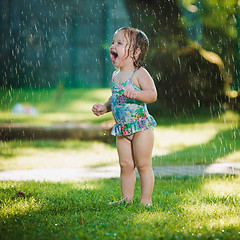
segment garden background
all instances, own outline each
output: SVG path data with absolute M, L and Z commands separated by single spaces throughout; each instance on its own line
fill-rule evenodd
M 0 89 L 0 135 L 1 139 L 0 152 L 0 171 L 39 169 L 94 168 L 108 166 L 119 166 L 114 139 L 108 133 L 114 121 L 110 113 L 98 118 L 91 113 L 93 103 L 106 101 L 111 93 L 110 88 L 111 74 L 113 70 L 108 51 L 114 31 L 119 27 L 129 25 L 143 30 L 150 39 L 150 46 L 146 61 L 148 70 L 152 75 L 158 90 L 158 100 L 148 108 L 159 124 L 155 129 L 155 142 L 153 156 L 153 166 L 178 166 L 220 163 L 239 163 L 240 155 L 239 106 L 240 68 L 240 2 L 236 0 L 225 1 L 209 0 L 169 0 L 145 1 L 95 0 L 88 1 L 76 0 L 42 1 L 30 0 L 7 0 L 0 3 L 1 20 Z M 154 206 L 147 208 L 138 205 L 140 194 L 140 183 L 138 179 L 133 204 L 110 207 L 107 202 L 121 198 L 119 179 L 104 179 L 67 182 L 0 181 L 0 234 L 3 239 L 56 239 L 239 239 L 240 220 L 238 215 L 240 203 L 239 175 L 226 176 L 176 177 L 157 177 L 153 197 Z M 72 125 L 76 131 L 84 129 L 86 136 L 70 137 L 65 129 Z M 48 129 L 49 133 L 43 137 L 33 132 L 27 136 L 27 129 L 31 128 Z M 87 137 L 88 129 L 99 133 L 96 139 Z M 20 126 L 22 130 L 10 138 L 10 132 Z M 51 137 L 51 129 L 60 129 L 57 137 Z

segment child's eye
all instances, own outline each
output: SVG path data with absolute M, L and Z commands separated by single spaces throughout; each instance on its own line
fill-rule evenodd
M 119 42 L 117 43 L 120 45 L 123 43 Z

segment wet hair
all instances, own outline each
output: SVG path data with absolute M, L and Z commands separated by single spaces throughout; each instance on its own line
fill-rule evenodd
M 138 29 L 129 27 L 123 27 L 117 30 L 118 31 L 124 31 L 125 38 L 130 41 L 129 42 L 128 55 L 126 56 L 129 56 L 130 50 L 133 50 L 133 62 L 135 67 L 137 68 L 144 67 L 145 65 L 144 59 L 147 53 L 149 45 L 149 41 L 145 33 L 142 31 Z M 140 51 L 140 53 L 137 59 L 136 58 L 136 52 L 138 48 Z

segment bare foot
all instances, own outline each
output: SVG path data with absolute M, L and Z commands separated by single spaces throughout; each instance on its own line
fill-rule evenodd
M 148 207 L 152 206 L 152 203 L 148 203 L 142 204 L 144 203 L 139 203 L 143 206 Z
M 111 205 L 116 204 L 124 203 L 128 204 L 133 202 L 129 200 L 128 199 L 127 197 L 126 199 L 122 199 L 118 201 L 110 202 L 107 204 Z
M 144 206 L 148 206 L 146 207 L 152 206 L 152 202 L 150 201 L 146 201 L 142 200 L 141 202 L 140 200 L 140 204 Z

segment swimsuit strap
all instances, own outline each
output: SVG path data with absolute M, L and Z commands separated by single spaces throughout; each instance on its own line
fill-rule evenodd
M 131 81 L 129 82 L 134 83 L 132 81 L 132 77 L 134 73 L 135 73 L 137 69 L 134 69 L 134 70 L 130 77 L 128 81 Z
M 132 82 L 132 78 L 133 74 L 138 70 L 136 69 L 134 69 L 133 72 L 130 77 L 128 81 L 132 83 L 134 85 L 136 85 Z
M 116 72 L 115 70 L 112 77 L 112 81 L 113 81 L 116 75 L 119 71 L 120 70 L 116 70 Z
M 136 71 L 138 69 L 135 69 L 131 75 L 130 78 L 131 79 L 133 75 Z
M 112 77 L 111 84 L 111 85 L 114 84 L 114 80 L 116 75 L 119 70 L 115 70 Z
M 116 74 L 121 70 L 118 70 L 114 71 L 112 78 L 112 81 L 110 82 L 115 83 L 114 81 Z M 129 80 L 126 81 L 126 82 L 130 80 L 132 83 L 131 79 L 133 75 L 137 70 L 138 69 L 134 69 L 134 70 L 131 75 L 130 74 Z

